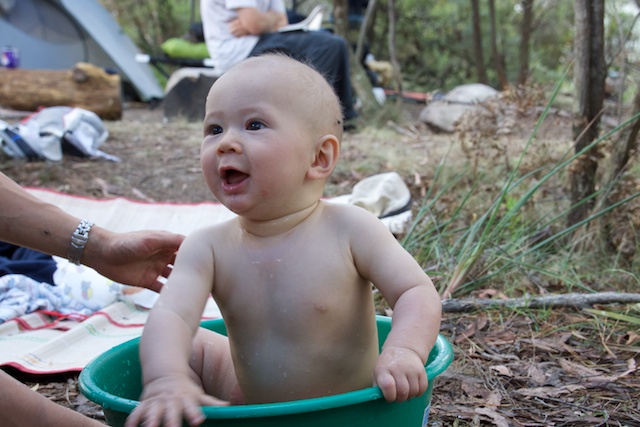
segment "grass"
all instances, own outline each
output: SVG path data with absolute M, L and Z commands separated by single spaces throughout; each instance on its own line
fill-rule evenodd
M 446 297 L 467 295 L 483 287 L 492 286 L 511 296 L 548 289 L 561 293 L 578 290 L 588 292 L 637 284 L 638 278 L 629 267 L 638 263 L 635 259 L 623 262 L 618 254 L 607 251 L 610 242 L 600 242 L 597 237 L 596 221 L 612 221 L 608 215 L 617 210 L 622 210 L 640 194 L 635 190 L 607 208 L 592 212 L 588 217 L 574 225 L 567 225 L 567 217 L 571 208 L 563 188 L 567 186 L 568 169 L 577 158 L 597 146 L 603 145 L 636 119 L 637 114 L 606 133 L 579 152 L 570 152 L 551 163 L 542 163 L 534 167 L 522 167 L 535 144 L 537 131 L 546 118 L 560 87 L 557 85 L 546 108 L 540 117 L 532 133 L 511 169 L 496 168 L 480 173 L 474 168 L 454 172 L 449 169 L 446 156 L 439 165 L 423 202 L 416 210 L 415 219 L 402 242 L 434 279 L 441 294 Z M 596 193 L 579 203 L 587 203 L 603 195 L 605 191 L 601 187 Z M 541 203 L 553 194 L 559 202 Z M 598 281 L 607 276 L 608 284 Z
M 481 162 L 470 159 L 470 166 L 451 165 L 446 155 L 436 168 L 422 203 L 414 210 L 414 221 L 401 241 L 434 280 L 441 295 L 457 297 L 479 296 L 480 291 L 493 290 L 497 296 L 517 297 L 546 293 L 617 291 L 638 292 L 638 246 L 634 223 L 638 192 L 635 184 L 625 186 L 625 182 L 637 183 L 640 171 L 634 164 L 614 184 L 620 195 L 614 204 L 606 208 L 592 211 L 588 217 L 571 227 L 566 224 L 571 205 L 566 191 L 571 163 L 594 146 L 604 146 L 634 120 L 635 116 L 600 137 L 582 152 L 542 153 L 536 134 L 554 100 L 554 95 L 523 148 L 512 165 L 490 157 L 481 149 L 475 151 Z M 499 308 L 468 313 L 444 313 L 441 332 L 453 345 L 455 356 L 452 366 L 436 383 L 433 396 L 431 426 L 450 425 L 462 427 L 493 425 L 634 425 L 640 415 L 631 395 L 637 391 L 637 356 L 640 351 L 639 343 L 640 307 L 612 304 L 584 310 L 564 309 Z M 615 242 L 601 240 L 599 230 L 604 225 L 626 228 L 633 252 L 610 251 Z M 496 141 L 478 140 L 477 145 L 495 146 Z M 603 197 L 606 189 L 601 185 L 593 198 Z

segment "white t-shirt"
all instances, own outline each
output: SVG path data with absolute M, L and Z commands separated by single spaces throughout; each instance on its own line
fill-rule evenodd
M 259 36 L 251 35 L 240 37 L 233 36 L 229 30 L 229 22 L 238 17 L 237 9 L 248 7 L 255 8 L 262 13 L 271 10 L 282 13 L 286 12 L 283 0 L 201 0 L 200 5 L 205 40 L 209 54 L 213 62 L 214 67 L 218 72 L 223 73 L 236 63 L 248 57 L 250 53 L 258 42 Z

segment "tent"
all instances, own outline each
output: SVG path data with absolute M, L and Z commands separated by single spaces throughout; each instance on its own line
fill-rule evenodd
M 164 94 L 148 64 L 137 63 L 135 59 L 138 49 L 106 9 L 96 0 L 2 0 L 0 4 L 0 46 L 10 46 L 19 50 L 21 68 L 32 69 L 69 69 L 79 62 L 86 62 L 119 73 L 124 83 L 132 88 L 139 99 L 143 101 L 149 101 L 162 98 Z

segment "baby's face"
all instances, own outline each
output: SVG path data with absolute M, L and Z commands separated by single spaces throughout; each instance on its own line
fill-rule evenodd
M 255 64 L 234 69 L 221 77 L 212 87 L 207 98 L 204 125 L 204 137 L 201 149 L 201 163 L 205 181 L 216 198 L 239 215 L 252 216 L 263 218 L 280 216 L 295 208 L 295 204 L 301 193 L 306 173 L 314 158 L 314 142 L 317 136 L 312 134 L 305 105 L 309 100 L 298 94 L 290 87 L 286 72 Z

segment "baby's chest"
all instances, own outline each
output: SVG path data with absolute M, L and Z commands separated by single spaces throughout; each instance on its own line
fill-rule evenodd
M 362 295 L 366 286 L 353 267 L 353 263 L 336 256 L 327 256 L 308 249 L 301 249 L 297 254 L 290 251 L 273 252 L 269 254 L 244 254 L 238 257 L 232 262 L 225 262 L 219 269 L 217 261 L 214 295 L 219 304 L 230 314 L 245 311 L 250 307 L 255 316 L 263 316 L 271 318 L 282 315 L 291 319 L 307 318 L 312 314 L 319 316 L 334 315 L 345 307 L 355 303 Z
M 356 273 L 351 256 L 340 244 L 318 244 L 313 240 L 295 239 L 278 244 L 248 245 L 216 255 L 215 260 L 216 282 L 232 282 L 237 286 L 245 285 L 252 287 L 257 286 L 267 289 L 285 289 L 289 287 L 297 288 L 301 282 L 322 282 L 327 279 L 332 280 L 337 277 L 348 280 L 352 279 Z

